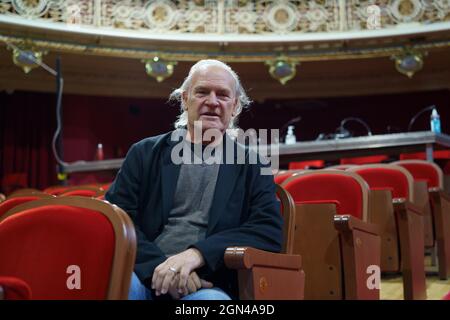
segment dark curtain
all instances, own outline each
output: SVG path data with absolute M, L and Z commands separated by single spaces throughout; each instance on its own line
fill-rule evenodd
M 51 94 L 44 94 L 24 92 L 15 92 L 10 94 L 1 91 L 0 96 L 0 179 L 10 174 L 19 173 L 25 173 L 27 177 L 28 187 L 42 189 L 46 187 L 57 183 L 56 174 L 56 164 L 51 149 L 51 140 L 56 126 L 55 111 L 55 96 Z

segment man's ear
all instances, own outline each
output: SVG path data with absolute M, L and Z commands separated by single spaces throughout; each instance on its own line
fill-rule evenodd
M 181 97 L 183 102 L 182 106 L 183 104 L 183 108 L 186 112 L 187 110 L 187 102 L 188 94 L 185 90 L 184 92 L 183 90 L 182 95 Z

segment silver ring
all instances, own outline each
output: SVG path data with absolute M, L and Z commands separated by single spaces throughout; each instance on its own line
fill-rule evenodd
M 177 269 L 173 267 L 169 267 L 169 270 L 175 273 L 178 273 L 178 270 Z

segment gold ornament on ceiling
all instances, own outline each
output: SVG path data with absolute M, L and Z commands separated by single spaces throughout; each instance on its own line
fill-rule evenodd
M 161 59 L 157 56 L 153 57 L 155 58 L 144 60 L 141 61 L 145 63 L 145 65 L 146 73 L 150 76 L 154 78 L 159 82 L 161 82 L 172 75 L 174 70 L 174 66 L 178 63 L 174 61 L 165 61 Z
M 47 51 L 42 50 L 38 50 L 28 41 L 24 41 L 14 46 L 9 46 L 9 48 L 13 50 L 12 57 L 14 64 L 22 68 L 25 73 L 27 74 L 32 70 L 38 67 L 42 64 L 43 55 L 47 54 Z
M 426 56 L 426 52 L 422 53 L 416 50 L 409 49 L 405 49 L 403 53 L 392 57 L 395 61 L 395 66 L 398 72 L 402 73 L 410 78 L 412 78 L 416 72 L 420 71 L 423 67 L 424 61 L 424 56 Z
M 404 0 L 400 2 L 399 7 L 399 12 L 404 15 L 408 16 L 412 14 L 414 10 L 414 4 L 410 1 L 412 0 Z
M 285 57 L 280 57 L 276 59 L 271 61 L 266 61 L 266 63 L 269 67 L 269 72 L 272 77 L 277 80 L 283 85 L 285 85 L 287 81 L 291 80 L 296 74 L 296 67 L 299 63 L 298 61 L 294 61 Z

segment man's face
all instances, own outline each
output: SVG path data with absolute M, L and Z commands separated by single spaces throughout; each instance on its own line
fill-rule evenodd
M 191 85 L 188 91 L 184 92 L 182 97 L 184 102 L 184 106 L 188 113 L 188 129 L 193 132 L 195 121 L 202 121 L 202 131 L 210 129 L 216 129 L 224 133 L 228 127 L 237 106 L 237 101 L 235 83 L 234 79 L 229 72 L 218 66 L 209 66 L 196 71 L 193 76 Z

